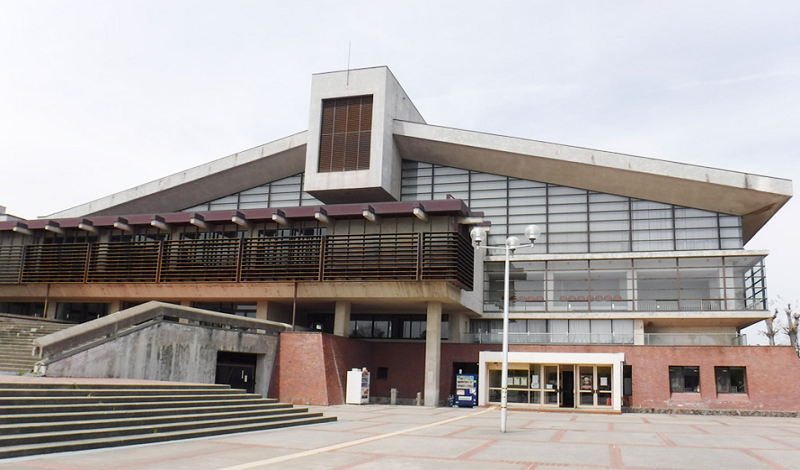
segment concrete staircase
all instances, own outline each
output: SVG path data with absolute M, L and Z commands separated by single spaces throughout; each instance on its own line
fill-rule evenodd
M 0 320 L 0 372 L 13 373 L 23 373 L 32 371 L 35 363 L 38 359 L 32 355 L 33 347 L 33 341 L 37 338 L 57 332 L 74 325 L 73 324 L 31 319 L 6 315 L 1 315 Z
M 223 385 L 165 384 L 125 384 L 101 382 L 94 383 L 4 382 L 0 376 L 0 459 L 32 455 L 150 443 L 336 421 L 336 417 L 323 417 L 321 413 L 311 413 L 305 408 L 297 408 Z

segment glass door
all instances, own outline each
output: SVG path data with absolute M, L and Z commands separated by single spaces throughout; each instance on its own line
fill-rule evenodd
M 578 385 L 580 398 L 579 403 L 580 406 L 595 406 L 595 366 L 585 366 L 583 365 L 579 367 L 580 372 Z
M 544 370 L 543 376 L 544 380 L 544 404 L 547 405 L 556 406 L 560 405 L 559 395 L 560 397 L 559 388 L 560 390 L 559 366 L 553 365 L 546 365 L 541 368 Z
M 596 366 L 597 374 L 597 406 L 604 407 L 612 407 L 612 368 L 609 366 Z
M 530 404 L 538 405 L 542 405 L 542 392 L 543 382 L 541 372 L 541 366 L 538 364 L 532 364 L 530 367 Z

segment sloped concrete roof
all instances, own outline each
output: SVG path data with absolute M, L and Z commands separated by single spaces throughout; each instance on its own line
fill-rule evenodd
M 166 212 L 173 212 L 266 183 L 300 173 L 304 170 L 306 147 L 306 131 L 299 133 L 250 149 L 132 188 L 44 217 L 50 219 L 80 217 L 95 215 L 113 215 Z
M 543 182 L 742 216 L 745 241 L 749 240 L 792 196 L 792 184 L 790 180 L 584 148 L 408 122 L 396 121 L 394 127 L 395 139 L 404 157 L 408 159 Z
M 746 242 L 792 197 L 792 184 L 790 180 L 571 146 L 395 120 L 392 130 L 402 158 L 567 186 L 742 216 Z M 227 157 L 48 216 L 49 219 L 103 215 L 172 212 L 302 172 L 305 166 L 307 132 L 304 131 Z

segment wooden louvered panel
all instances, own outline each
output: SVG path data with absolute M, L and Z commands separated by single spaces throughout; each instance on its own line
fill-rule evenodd
M 360 118 L 360 125 L 359 130 L 368 132 L 371 131 L 372 117 L 372 95 L 367 97 L 362 97 L 361 113 Z
M 333 134 L 333 143 L 331 163 L 331 171 L 343 171 L 344 169 L 346 152 L 345 149 L 345 133 Z
M 468 290 L 472 289 L 474 251 L 468 239 L 454 232 L 420 233 L 274 237 L 243 239 L 186 240 L 157 242 L 124 242 L 89 244 L 31 245 L 24 247 L 0 247 L 0 282 L 13 283 L 155 283 L 211 282 L 372 281 L 449 281 Z
M 162 262 L 159 282 L 237 282 L 237 273 L 239 261 L 240 245 L 240 239 L 216 239 L 214 240 L 179 240 L 163 242 Z
M 319 281 L 320 272 L 322 236 L 296 236 L 294 237 L 271 237 L 246 239 L 242 259 L 242 271 L 241 278 L 242 282 L 287 281 Z
M 322 115 L 319 162 L 318 172 L 336 172 L 369 169 L 370 141 L 372 114 L 372 96 L 359 96 L 355 97 L 323 100 L 322 107 Z
M 333 139 L 333 135 L 322 135 L 320 144 L 319 167 L 319 171 L 323 172 L 327 172 L 331 171 L 332 165 Z
M 347 157 L 344 163 L 344 171 L 350 171 L 358 169 L 358 161 L 359 141 L 358 132 L 349 132 L 344 134 L 345 138 L 345 154 Z
M 87 282 L 102 282 L 117 283 L 121 282 L 142 283 L 149 283 L 156 282 L 157 278 L 160 249 L 160 242 L 156 241 L 146 242 L 129 242 L 99 243 L 92 246 L 87 277 Z
M 85 243 L 75 244 L 31 245 L 25 246 L 25 261 L 22 273 L 22 283 L 40 283 L 57 282 L 61 283 L 84 282 L 85 278 L 88 254 L 89 244 Z
M 355 97 L 348 100 L 347 109 L 348 116 L 346 125 L 345 132 L 356 132 L 360 131 L 361 119 L 362 97 Z
M 336 99 L 335 102 L 335 106 L 333 126 L 333 133 L 341 133 L 346 132 L 347 125 L 348 105 L 348 99 Z
M 370 157 L 371 135 L 371 131 L 369 131 L 359 133 L 359 142 L 358 149 L 357 164 L 356 169 L 359 170 L 369 169 L 370 165 Z
M 452 232 L 442 233 L 424 233 L 423 240 L 422 271 L 421 280 L 446 280 L 454 282 L 465 290 L 473 290 L 474 250 L 469 241 L 464 237 Z
M 22 269 L 24 248 L 23 246 L 0 246 L 0 284 L 7 283 L 20 283 L 21 267 Z
M 323 135 L 329 135 L 333 133 L 334 114 L 336 109 L 335 104 L 335 100 L 323 100 L 322 112 L 321 133 Z
M 418 279 L 418 234 L 412 233 L 403 234 L 384 234 L 344 235 L 330 236 L 326 238 L 325 255 L 323 271 L 323 281 L 349 281 L 362 280 L 385 281 Z

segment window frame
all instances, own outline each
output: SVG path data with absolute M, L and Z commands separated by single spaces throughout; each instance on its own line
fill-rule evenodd
M 700 366 L 669 366 L 669 377 L 670 393 L 700 393 Z M 687 388 L 686 379 L 689 377 L 696 377 L 696 386 Z M 675 386 L 679 384 L 679 388 Z
M 747 383 L 746 366 L 715 366 L 715 381 L 717 394 L 729 394 L 738 395 L 747 394 Z M 741 373 L 741 381 L 742 387 L 738 386 L 734 387 L 732 378 L 734 371 Z M 733 388 L 737 388 L 738 391 L 731 391 Z

